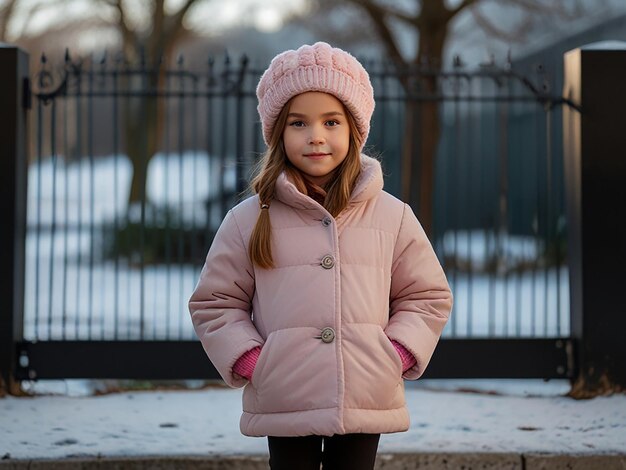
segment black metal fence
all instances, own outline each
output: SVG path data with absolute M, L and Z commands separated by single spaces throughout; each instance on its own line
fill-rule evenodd
M 250 68 L 247 58 L 210 60 L 195 72 L 180 59 L 175 69 L 151 68 L 150 64 L 128 65 L 120 58 L 72 60 L 68 54 L 63 65 L 44 61 L 32 78 L 31 159 L 29 163 L 23 337 L 18 343 L 17 377 L 145 377 L 149 378 L 216 377 L 194 335 L 186 305 L 213 235 L 225 211 L 244 195 L 251 167 L 263 149 L 254 91 L 261 71 Z M 467 70 L 460 66 L 437 74 L 438 92 L 430 94 L 421 93 L 418 82 L 432 71 L 410 70 L 416 89 L 404 89 L 390 63 L 364 60 L 375 88 L 376 106 L 367 150 L 381 154 L 388 191 L 400 195 L 405 103 L 437 102 L 442 126 L 435 179 L 433 243 L 455 292 L 455 307 L 437 356 L 426 375 L 434 377 L 571 377 L 574 372 L 569 325 L 569 303 L 561 146 L 554 140 L 554 129 L 561 127 L 561 107 L 573 105 L 548 89 L 544 70 L 539 69 L 523 75 L 507 64 Z M 476 357 L 501 356 L 501 363 L 476 361 Z M 420 127 L 410 130 L 420 137 Z

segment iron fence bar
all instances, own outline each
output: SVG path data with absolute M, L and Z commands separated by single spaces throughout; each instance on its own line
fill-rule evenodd
M 242 131 L 243 111 L 242 91 L 245 73 L 248 63 L 248 58 L 244 55 L 241 59 L 237 80 L 237 86 L 235 96 L 235 106 L 236 108 L 235 121 L 235 188 L 237 201 L 241 198 L 246 186 L 245 176 L 242 167 L 244 163 L 243 148 L 243 135 Z
M 447 101 L 455 98 L 461 101 L 497 102 L 506 101 L 513 101 L 546 103 L 552 107 L 566 105 L 578 111 L 582 111 L 579 106 L 567 99 L 552 95 L 529 96 L 525 95 L 511 95 L 507 97 L 496 95 L 461 95 L 457 97 L 445 94 L 408 93 L 404 95 L 386 95 L 381 93 L 376 95 L 377 101 L 404 102 L 408 99 L 423 101 Z M 101 91 L 70 92 L 62 96 L 76 96 L 101 98 L 117 96 L 122 97 L 144 97 L 167 98 L 219 98 L 231 94 L 236 94 L 236 89 L 230 91 L 225 88 L 220 91 L 211 91 L 205 92 L 201 91 L 180 93 L 180 91 L 141 90 Z M 252 92 L 241 92 L 241 98 L 256 98 L 256 94 Z M 43 103 L 43 94 L 35 94 Z
M 68 220 L 69 208 L 69 167 L 70 159 L 68 127 L 69 129 L 67 112 L 68 106 L 67 101 L 63 101 L 63 127 L 64 169 L 64 179 L 65 183 L 64 194 L 64 220 Z M 62 339 L 66 340 L 68 309 L 67 301 L 68 269 L 68 244 L 69 232 L 68 227 L 65 223 L 63 238 L 63 269 L 62 310 L 63 314 L 62 327 Z
M 80 96 L 75 96 L 75 108 L 77 129 L 76 134 L 76 157 L 75 159 L 77 167 L 77 192 L 78 196 L 77 213 L 78 235 L 78 246 L 81 246 L 83 235 L 83 227 L 82 216 L 83 208 L 82 171 L 83 167 L 82 148 L 82 130 L 83 126 L 82 109 L 82 102 Z M 75 305 L 77 313 L 81 305 L 80 298 L 80 290 L 82 276 L 80 274 L 80 269 L 82 265 L 82 250 L 79 248 L 76 263 L 77 274 L 76 279 Z M 75 324 L 76 338 L 80 338 L 80 315 L 76 315 Z M 79 92 L 82 88 L 82 76 L 77 76 L 77 85 Z
M 490 266 L 489 275 L 490 287 L 489 285 L 490 304 L 493 309 L 493 315 L 491 321 L 494 326 L 494 334 L 497 322 L 500 315 L 498 308 L 498 299 L 496 295 L 496 289 L 498 278 L 498 267 L 497 263 L 498 245 L 497 234 L 499 207 L 497 190 L 496 195 L 491 202 L 490 227 L 486 230 L 487 252 L 489 255 L 488 262 Z M 492 150 L 493 154 L 492 157 L 494 162 L 492 176 L 493 181 L 497 184 L 498 178 L 498 153 L 499 149 L 497 146 L 499 141 L 497 136 Z M 500 136 L 498 129 L 499 119 L 498 119 L 500 111 L 498 103 L 494 103 L 493 110 L 493 115 L 491 124 L 493 135 Z M 504 319 L 502 319 L 502 328 L 505 335 L 504 324 Z
M 541 153 L 542 155 L 539 139 L 541 125 L 540 120 L 536 115 L 533 115 L 533 140 L 534 144 L 535 188 L 536 200 L 534 209 L 535 213 L 532 218 L 531 223 L 531 227 L 534 238 L 534 248 L 536 253 L 540 254 L 539 227 L 539 217 L 541 205 L 540 171 Z M 536 335 L 538 310 L 537 307 L 537 297 L 536 292 L 539 273 L 539 256 L 535 256 L 532 265 L 532 285 L 531 300 L 532 304 L 531 327 L 531 334 Z
M 253 137 L 252 135 L 253 147 L 253 165 L 256 165 L 258 158 L 262 153 L 258 143 L 262 140 L 260 128 L 260 124 L 254 122 L 252 131 Z
M 140 225 L 139 229 L 140 239 L 139 253 L 140 267 L 139 266 L 140 295 L 139 299 L 140 305 L 140 339 L 146 339 L 146 335 L 145 328 L 146 324 L 145 315 L 145 251 L 146 242 L 145 223 L 146 222 L 147 170 L 149 159 L 148 151 L 149 147 L 149 132 L 146 106 L 142 105 L 140 114 L 143 128 L 142 148 L 140 153 L 142 161 L 140 163 L 141 169 L 145 176 L 141 181 L 140 212 Z M 142 89 L 150 89 L 149 83 L 148 79 L 154 76 L 147 73 L 141 74 L 142 80 Z M 142 49 L 141 54 L 141 66 L 146 73 L 147 71 L 145 64 L 145 53 Z
M 522 328 L 521 321 L 522 297 L 521 293 L 522 289 L 522 273 L 515 259 L 513 258 L 513 263 L 509 269 L 513 268 L 512 273 L 514 287 L 515 291 L 514 295 L 515 327 L 515 336 L 520 337 Z M 512 161 L 511 165 L 514 169 L 513 174 L 517 174 L 519 185 L 523 187 L 525 186 L 523 166 L 520 158 L 513 152 L 510 153 L 516 156 L 516 161 Z M 512 143 L 512 148 L 524 149 L 524 142 L 519 140 L 519 132 Z M 516 111 L 519 111 L 519 103 L 511 103 L 513 117 L 517 115 Z M 524 212 L 524 197 L 520 202 L 521 209 L 520 211 L 523 216 Z M 524 233 L 523 230 L 524 227 L 522 221 L 520 221 L 520 233 Z M 517 119 L 521 120 L 517 125 L 523 127 L 524 123 L 518 116 Z M 512 220 L 510 225 L 515 226 L 516 221 Z M 521 248 L 523 254 L 523 244 Z M 523 150 L 521 153 L 524 154 Z
M 49 294 L 48 303 L 48 324 L 49 336 L 51 339 L 53 335 L 52 326 L 52 319 L 54 295 L 54 262 L 56 230 L 56 203 L 57 195 L 56 193 L 57 179 L 56 175 L 58 158 L 56 146 L 56 101 L 52 103 L 50 111 L 50 144 L 52 171 L 52 202 L 51 213 L 52 217 L 50 231 L 50 240 L 49 253 L 50 259 L 48 267 L 48 290 Z
M 536 100 L 550 102 L 552 106 L 564 103 L 576 109 L 577 104 L 564 97 L 555 97 L 540 91 L 538 87 L 526 77 L 510 68 L 510 64 L 508 68 L 490 67 L 472 71 L 464 71 L 454 70 L 450 71 L 410 67 L 397 70 L 392 74 L 386 69 L 377 70 L 373 68 L 369 74 L 372 78 L 393 76 L 397 78 L 408 76 L 412 77 L 419 76 L 426 77 L 435 76 L 442 80 L 447 80 L 453 78 L 463 78 L 468 80 L 472 78 L 490 78 L 496 82 L 501 81 L 503 77 L 509 80 L 513 79 L 517 81 L 533 95 Z M 59 95 L 67 93 L 68 85 L 68 77 L 72 74 L 97 75 L 104 77 L 117 73 L 121 73 L 128 76 L 141 75 L 147 72 L 151 73 L 152 69 L 147 69 L 144 62 L 137 68 L 126 67 L 122 72 L 110 71 L 104 68 L 104 61 L 101 71 L 95 71 L 89 68 L 83 69 L 82 64 L 66 64 L 64 68 L 65 76 L 60 85 L 54 90 L 49 92 L 39 91 L 36 95 L 44 101 L 48 101 Z M 186 70 L 166 70 L 162 73 L 169 75 L 199 79 L 199 75 Z M 249 69 L 241 68 L 239 72 L 258 78 L 264 72 L 260 69 Z M 432 99 L 440 100 L 445 98 L 438 95 L 416 95 L 410 92 L 414 98 L 427 100 Z M 237 92 L 238 82 L 226 83 L 223 90 L 232 93 Z M 130 93 L 135 96 L 145 93 L 150 94 L 173 93 L 156 90 L 143 91 L 137 90 Z M 254 97 L 256 93 L 252 92 L 244 95 Z M 404 100 L 407 96 L 394 98 Z M 110 92 L 103 91 L 105 94 Z
M 119 175 L 119 157 L 120 153 L 119 122 L 119 96 L 114 96 L 112 103 L 113 125 L 112 130 L 113 150 L 114 160 L 114 198 L 113 223 L 113 243 L 111 247 L 113 257 L 114 271 L 114 296 L 113 301 L 114 315 L 113 336 L 114 340 L 119 340 L 119 329 L 120 325 L 119 320 L 120 300 L 119 296 L 120 282 L 120 264 L 119 253 L 121 245 L 119 219 L 118 213 L 120 188 Z M 112 86 L 114 91 L 117 91 L 119 86 L 119 75 L 118 71 L 119 65 L 119 55 L 114 64 L 114 68 L 112 74 Z
M 459 102 L 456 95 L 452 101 L 454 118 L 453 123 L 454 133 L 452 157 L 452 164 L 453 170 L 452 175 L 452 179 L 457 187 L 459 187 L 459 160 L 460 147 L 459 143 L 460 139 L 460 128 L 459 124 L 460 120 Z M 459 194 L 458 190 L 455 194 L 455 202 L 452 209 L 453 231 L 453 246 L 454 260 L 452 273 L 452 284 L 456 289 L 459 283 L 459 258 L 458 241 L 459 219 L 460 217 L 458 207 Z M 453 336 L 457 336 L 459 323 L 457 314 L 452 317 L 451 331 Z
M 39 224 L 41 220 L 42 192 L 42 179 L 43 159 L 43 135 L 38 131 L 36 147 L 38 165 L 37 170 L 36 215 L 36 219 Z M 40 257 L 41 247 L 41 241 L 40 232 L 35 233 L 35 291 L 34 306 L 41 305 L 41 290 L 39 285 L 40 279 L 40 264 L 36 261 L 42 258 Z M 35 320 L 35 338 L 40 340 L 40 308 L 34 308 Z M 39 129 L 43 129 L 43 103 L 38 102 L 37 111 L 37 124 Z
M 391 75 L 395 77 L 439 77 L 443 79 L 454 78 L 490 78 L 496 82 L 503 78 L 514 79 L 534 93 L 540 93 L 538 86 L 533 83 L 524 75 L 512 68 L 492 66 L 483 66 L 478 69 L 462 71 L 463 65 L 455 64 L 454 69 L 443 70 L 439 68 L 428 69 L 420 65 L 416 66 L 412 64 L 405 67 L 395 68 L 391 72 L 387 64 L 382 64 L 374 59 L 362 62 L 367 66 L 369 76 L 376 78 L 382 76 Z M 124 75 L 141 75 L 145 73 L 155 73 L 161 68 L 162 62 L 155 63 L 152 67 L 148 67 L 144 56 L 139 66 L 126 65 L 123 72 Z M 78 60 L 63 67 L 64 72 L 80 70 L 82 74 L 112 75 L 112 71 L 108 69 L 97 71 L 92 68 L 82 68 L 82 62 Z M 174 76 L 179 76 L 198 79 L 201 75 L 186 69 L 165 69 L 165 73 Z M 260 76 L 265 70 L 261 68 L 247 68 L 247 73 L 254 76 Z M 93 64 L 93 59 L 88 63 Z M 101 64 L 107 63 L 100 60 Z
M 501 108 L 501 116 L 500 120 L 502 127 L 499 149 L 499 171 L 499 203 L 497 241 L 497 245 L 499 252 L 498 260 L 502 260 L 503 282 L 503 312 L 505 320 L 505 327 L 506 335 L 509 336 L 509 317 L 508 313 L 509 293 L 509 279 L 508 266 L 509 258 L 504 246 L 503 234 L 508 233 L 509 223 L 508 217 L 509 189 L 508 173 L 509 169 L 508 161 L 509 159 L 509 153 L 507 148 L 509 132 L 509 109 L 510 101 L 503 101 Z M 510 97 L 511 89 L 509 81 L 504 81 L 503 87 L 506 87 L 506 92 Z
M 496 316 L 496 311 L 494 293 L 494 280 L 491 269 L 489 269 L 491 252 L 490 249 L 490 221 L 493 211 L 483 213 L 484 220 L 481 224 L 481 228 L 485 257 L 483 264 L 486 269 L 486 283 L 488 287 L 487 302 L 488 316 L 487 314 L 489 336 L 495 336 Z M 490 198 L 488 196 L 488 186 L 487 182 L 491 180 L 493 165 L 483 163 L 493 161 L 493 146 L 490 146 L 481 152 L 481 170 L 481 182 L 480 201 L 481 207 L 489 207 Z M 483 140 L 483 136 L 489 133 L 492 128 L 492 122 L 496 114 L 495 105 L 490 103 L 486 112 L 480 114 L 481 141 Z
M 556 237 L 555 264 L 554 262 L 555 268 L 557 292 L 557 305 L 556 309 L 557 313 L 557 329 L 556 334 L 560 336 L 562 327 L 561 320 L 562 293 L 561 290 L 561 270 L 560 268 L 562 264 L 561 253 L 561 246 L 566 246 L 563 242 L 563 234 L 561 230 L 561 215 L 556 220 L 556 226 L 557 232 Z M 563 178 L 557 178 L 555 185 L 558 189 L 555 191 L 557 208 L 556 213 L 561 214 L 564 212 L 564 204 L 563 199 L 564 191 Z M 551 149 L 554 143 L 550 135 L 550 147 Z M 551 108 L 550 117 L 554 116 L 556 114 Z M 564 174 L 562 167 L 560 173 L 560 176 Z M 550 132 L 552 132 L 552 123 L 550 126 Z
M 467 277 L 468 295 L 468 335 L 472 337 L 472 331 L 474 320 L 474 301 L 473 288 L 474 282 L 473 251 L 472 239 L 473 241 L 473 231 L 474 209 L 477 207 L 471 202 L 474 198 L 470 185 L 466 183 L 465 208 L 463 212 L 466 216 L 468 223 L 466 246 L 468 263 Z M 474 142 L 472 128 L 472 122 L 475 126 L 477 122 L 471 119 L 472 108 L 470 103 L 466 103 L 466 122 L 470 123 L 467 127 L 466 133 L 467 137 L 466 153 L 467 170 L 470 175 L 469 181 L 475 180 L 474 176 L 475 166 L 471 164 L 470 157 L 473 153 L 473 146 Z M 467 86 L 471 88 L 472 82 L 468 81 Z M 466 214 L 470 214 L 469 221 Z
M 384 126 L 386 122 L 387 112 L 387 101 L 382 100 L 379 107 L 380 119 Z M 378 84 L 379 82 L 378 88 L 383 90 L 383 94 L 387 88 L 388 76 L 377 76 Z M 384 127 L 380 133 L 380 140 L 382 148 L 386 148 L 386 133 Z
M 132 246 L 131 241 L 133 240 L 131 226 L 130 211 L 128 206 L 124 214 L 125 231 L 124 236 L 120 238 L 123 239 L 128 252 L 127 257 L 127 266 L 131 266 L 135 258 L 131 248 Z M 132 100 L 128 99 L 124 101 L 123 114 L 123 124 L 125 132 L 124 136 L 127 141 L 128 138 L 129 110 Z M 131 312 L 131 288 L 126 288 L 126 311 Z M 129 313 L 126 319 L 126 326 L 127 338 L 130 339 L 131 323 L 131 318 Z M 127 286 L 130 286 L 131 282 L 131 274 L 129 269 L 126 269 Z M 120 71 L 122 77 L 128 65 L 122 60 L 121 61 L 122 67 Z M 130 205 L 130 196 L 127 204 Z M 132 159 L 131 161 L 131 167 L 133 166 Z M 132 176 L 130 183 L 132 186 Z M 126 146 L 128 146 L 128 142 L 126 142 Z
M 194 123 L 192 140 L 193 144 L 194 154 L 192 162 L 193 168 L 194 182 L 193 187 L 195 193 L 199 192 L 200 182 L 200 172 L 197 167 L 200 154 L 199 150 L 200 146 L 198 135 L 198 126 L 201 121 L 199 111 L 198 100 L 192 100 L 192 111 Z M 197 205 L 193 199 L 191 202 L 191 258 L 192 262 L 201 262 L 198 254 L 200 250 L 196 234 L 200 225 L 197 215 Z M 195 93 L 198 89 L 198 80 L 193 80 L 193 90 Z M 194 283 L 194 279 L 191 279 L 190 285 L 192 290 Z M 211 157 L 207 156 L 209 163 Z M 206 222 L 208 226 L 208 217 Z
M 94 291 L 94 267 L 95 261 L 94 257 L 95 241 L 95 230 L 94 226 L 95 206 L 95 166 L 93 141 L 94 121 L 93 116 L 94 112 L 93 99 L 94 97 L 90 94 L 87 98 L 87 125 L 88 129 L 87 142 L 87 147 L 89 167 L 89 215 L 89 237 L 90 241 L 89 258 L 89 339 L 94 339 L 93 331 L 94 313 L 96 306 Z M 88 89 L 92 92 L 94 88 L 94 78 L 93 74 L 88 74 Z
M 99 249 L 100 262 L 104 266 L 100 274 L 101 278 L 100 286 L 102 286 L 99 290 L 101 294 L 101 301 L 98 305 L 101 318 L 102 339 L 109 337 L 107 333 L 106 320 L 105 320 L 110 298 L 105 294 L 109 289 L 107 271 L 104 267 L 107 259 L 105 243 L 106 237 L 106 231 L 103 223 L 103 225 L 99 233 L 100 241 L 100 251 Z M 106 61 L 107 55 L 105 51 L 100 61 L 100 71 L 104 70 L 106 66 Z M 106 86 L 104 77 L 100 74 L 100 87 Z M 113 214 L 115 214 L 115 205 L 113 209 Z M 90 153 L 95 154 L 95 150 Z M 94 118 L 92 117 L 92 123 Z
M 205 146 L 207 154 L 207 163 L 209 170 L 210 183 L 215 181 L 215 173 L 213 137 L 215 133 L 213 127 L 212 115 L 213 111 L 213 99 L 207 95 L 205 99 L 206 113 L 206 137 Z M 209 187 L 204 204 L 206 215 L 206 224 L 204 234 L 204 246 L 208 249 L 211 237 L 211 227 L 214 208 L 214 204 L 211 199 L 211 183 Z M 207 88 L 213 86 L 214 79 L 214 59 L 210 56 L 207 61 L 207 78 L 205 83 Z M 205 259 L 203 255 L 202 260 Z
M 225 167 L 227 148 L 227 141 L 226 134 L 227 126 L 230 116 L 228 102 L 228 89 L 227 85 L 230 74 L 230 57 L 226 54 L 224 64 L 224 69 L 222 73 L 222 102 L 221 100 L 223 118 L 221 121 L 221 146 L 219 158 L 219 168 L 220 174 L 218 191 L 219 197 L 219 214 L 221 218 L 226 213 L 226 203 L 224 193 L 224 183 Z
M 165 304 L 168 312 L 171 307 L 171 299 L 170 295 L 172 282 L 171 276 L 172 272 L 172 255 L 171 250 L 172 246 L 171 225 L 173 222 L 170 216 L 171 212 L 168 204 L 166 205 L 165 214 L 165 253 L 166 275 Z M 164 157 L 165 161 L 164 166 L 165 170 L 163 173 L 163 183 L 165 194 L 169 196 L 169 182 L 170 178 L 168 178 L 170 159 L 170 132 L 171 122 L 170 115 L 171 111 L 169 107 L 164 111 L 164 124 L 165 134 Z M 171 84 L 171 75 L 165 76 L 166 88 L 170 90 Z M 166 338 L 170 339 L 171 328 L 166 328 Z
M 183 296 L 184 288 L 184 268 L 182 264 L 183 258 L 183 232 L 185 228 L 185 224 L 183 214 L 184 209 L 183 192 L 184 183 L 183 170 L 183 156 L 184 148 L 183 135 L 186 128 L 185 121 L 185 97 L 179 98 L 179 113 L 178 120 L 179 126 L 178 139 L 179 152 L 178 150 L 179 173 L 179 209 L 178 232 L 178 262 L 179 272 L 178 279 L 179 297 Z M 182 315 L 178 315 L 174 317 L 178 319 L 178 338 L 180 338 L 182 333 Z M 185 87 L 185 81 L 184 77 L 179 77 L 179 87 L 182 95 L 184 95 Z M 183 67 L 183 59 L 182 55 L 178 61 L 179 67 Z
M 551 217 L 552 213 L 552 162 L 551 135 L 546 133 L 546 181 L 547 185 L 546 190 L 547 201 L 546 208 L 546 234 L 545 236 L 546 242 L 544 246 L 544 252 L 546 279 L 545 304 L 544 321 L 545 329 L 544 334 L 547 335 L 549 295 L 550 291 L 548 286 L 549 280 L 550 265 L 548 260 L 549 252 L 552 241 L 552 231 L 551 229 L 552 221 Z M 547 131 L 551 131 L 551 110 L 549 107 L 546 111 L 546 121 Z M 557 322 L 560 316 L 557 312 Z M 557 285 L 557 292 L 559 290 Z

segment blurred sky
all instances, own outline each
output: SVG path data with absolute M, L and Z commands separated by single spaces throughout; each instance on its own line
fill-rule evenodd
M 205 34 L 217 34 L 239 24 L 252 25 L 262 31 L 271 32 L 280 29 L 283 23 L 283 19 L 288 13 L 301 11 L 307 7 L 307 0 L 291 0 L 287 3 L 283 0 L 198 0 L 197 4 L 193 6 L 186 18 L 185 26 Z M 42 33 L 52 25 L 83 18 L 96 18 L 111 19 L 115 18 L 115 10 L 96 0 L 22 0 L 9 28 L 9 33 L 12 38 L 23 32 L 29 36 L 34 36 Z M 150 8 L 150 0 L 127 0 L 124 4 L 131 20 L 134 25 L 142 26 L 146 19 L 143 13 Z M 186 0 L 167 0 L 165 4 L 168 13 L 176 12 Z M 33 14 L 29 13 L 35 3 L 45 5 Z
M 253 48 L 255 56 L 262 58 L 264 53 L 270 57 L 285 47 L 293 48 L 312 40 L 333 40 L 331 24 L 327 35 L 314 28 L 292 27 L 283 28 L 286 18 L 293 13 L 306 16 L 311 0 L 198 0 L 185 17 L 185 26 L 200 36 L 211 38 L 228 37 L 229 50 L 238 48 L 250 52 Z M 479 26 L 472 14 L 466 11 L 457 17 L 451 26 L 445 54 L 444 62 L 451 62 L 453 54 L 462 54 L 468 63 L 478 63 L 492 56 L 502 60 L 510 50 L 516 59 L 533 50 L 539 50 L 558 40 L 596 24 L 626 13 L 626 0 L 543 0 L 548 5 L 562 5 L 570 14 L 578 3 L 584 12 L 573 21 L 539 15 L 530 33 L 519 40 L 498 39 Z M 15 42 L 19 36 L 36 37 L 50 28 L 62 28 L 65 23 L 81 24 L 80 32 L 71 36 L 72 50 L 81 53 L 120 46 L 120 35 L 114 24 L 118 15 L 115 8 L 106 5 L 106 0 L 19 0 L 19 8 L 9 26 L 8 42 Z M 483 15 L 505 32 L 516 30 L 523 19 L 522 10 L 499 0 L 482 0 L 479 4 Z M 133 29 L 145 29 L 149 22 L 146 12 L 150 10 L 152 0 L 123 0 Z M 416 54 L 418 42 L 414 29 L 396 21 L 392 26 L 404 57 L 412 57 Z M 415 0 L 378 0 L 414 14 L 420 3 Z M 237 26 L 266 33 L 278 33 L 271 38 L 244 34 L 237 36 Z M 377 53 L 375 41 L 366 41 L 351 52 Z M 168 13 L 176 12 L 186 0 L 164 0 Z M 339 30 L 356 20 L 348 14 L 342 18 L 344 26 L 333 26 Z M 32 15 L 30 11 L 34 4 L 45 5 Z M 445 3 L 450 7 L 458 5 L 461 0 L 449 0 Z M 55 45 L 47 38 L 44 42 L 50 52 Z M 68 27 L 61 34 L 69 34 Z

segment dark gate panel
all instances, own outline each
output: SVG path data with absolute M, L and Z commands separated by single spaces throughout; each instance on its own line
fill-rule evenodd
M 168 379 L 220 379 L 218 372 L 208 359 L 198 341 L 43 341 L 39 342 L 24 342 L 18 345 L 17 355 L 21 363 L 17 369 L 16 378 L 20 380 L 36 379 L 103 378 L 159 380 Z M 534 339 L 442 339 L 422 378 L 572 378 L 574 371 L 574 342 L 566 338 Z
M 227 209 L 242 198 L 252 166 L 264 148 L 256 108 L 255 87 L 262 70 L 251 70 L 245 57 L 233 63 L 229 57 L 188 68 L 181 59 L 175 69 L 150 68 L 150 64 L 129 65 L 120 58 L 72 60 L 69 55 L 59 68 L 44 61 L 33 79 L 32 140 L 27 219 L 25 278 L 24 336 L 17 346 L 18 378 L 218 378 L 193 331 L 186 304 L 196 282 L 213 235 Z M 574 370 L 569 324 L 569 306 L 562 185 L 561 152 L 555 149 L 552 133 L 560 125 L 561 107 L 571 105 L 542 87 L 541 77 L 525 77 L 508 65 L 470 70 L 459 67 L 438 73 L 439 90 L 434 95 L 403 87 L 389 64 L 368 61 L 377 103 L 367 149 L 380 152 L 388 191 L 400 196 L 405 104 L 437 102 L 442 125 L 435 180 L 433 244 L 446 272 L 455 296 L 455 309 L 425 377 L 571 377 Z M 425 70 L 409 70 L 417 84 Z M 411 131 L 420 139 L 419 125 Z

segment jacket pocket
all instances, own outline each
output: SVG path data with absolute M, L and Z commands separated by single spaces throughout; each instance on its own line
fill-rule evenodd
M 264 346 L 265 354 L 259 355 L 258 369 L 255 368 L 251 381 L 255 398 L 255 413 L 271 413 L 301 411 L 335 407 L 338 403 L 338 395 L 336 342 L 326 343 L 319 339 L 320 329 L 312 327 L 296 327 L 277 330 L 271 333 Z
M 404 403 L 404 399 L 402 379 L 402 366 L 400 358 L 393 345 L 382 329 L 380 325 L 369 323 L 354 323 L 344 325 L 342 342 L 343 348 L 345 379 L 345 401 L 348 408 L 385 410 L 400 408 Z
M 274 332 L 270 332 L 270 333 L 267 337 L 265 342 L 261 348 L 250 379 L 252 386 L 256 388 L 256 380 L 260 373 L 273 339 Z
M 242 404 L 244 412 L 256 413 L 258 408 L 256 390 L 258 378 L 262 372 L 263 367 L 273 340 L 273 332 L 270 332 L 262 346 L 250 379 L 244 388 L 242 396 Z
M 403 366 L 402 361 L 398 352 L 393 344 L 389 338 L 381 327 L 379 328 L 383 335 L 386 340 L 383 346 L 391 356 L 393 361 L 397 365 L 398 374 L 401 379 L 403 372 Z

